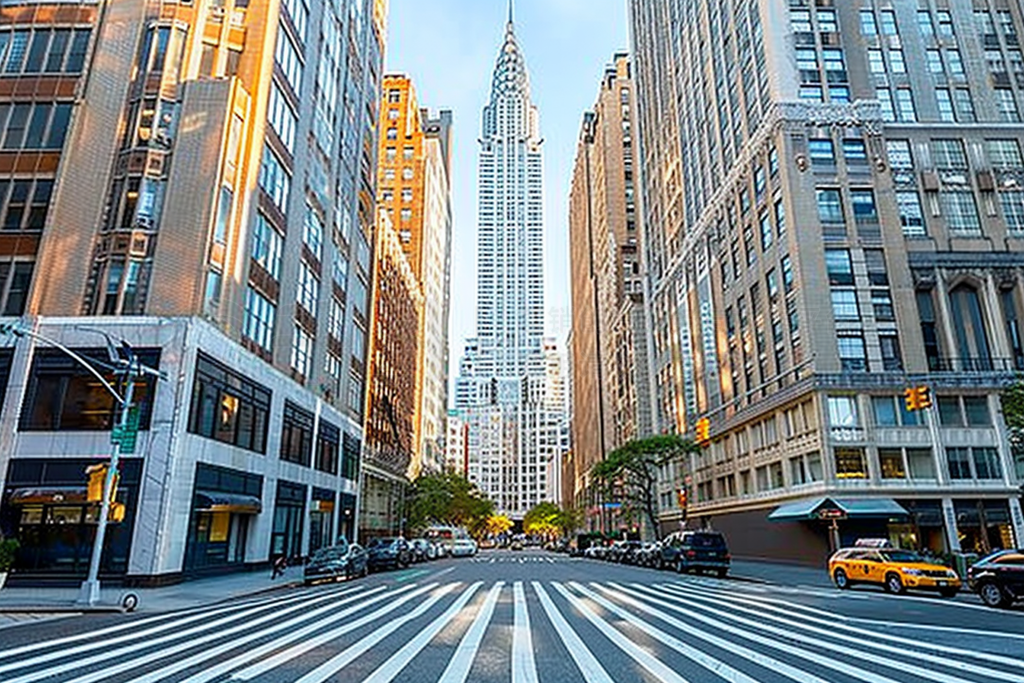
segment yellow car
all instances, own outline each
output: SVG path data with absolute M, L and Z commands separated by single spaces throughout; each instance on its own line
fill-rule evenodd
M 829 573 L 838 588 L 844 590 L 856 584 L 875 584 L 883 586 L 888 593 L 900 594 L 909 589 L 929 591 L 936 591 L 944 597 L 953 597 L 959 592 L 962 582 L 954 570 L 929 562 L 912 551 L 889 548 L 866 548 L 858 547 L 838 550 L 829 560 Z

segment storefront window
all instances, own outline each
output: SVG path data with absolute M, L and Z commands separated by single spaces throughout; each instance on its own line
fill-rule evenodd
M 921 479 L 928 480 L 934 480 L 936 477 L 933 455 L 931 449 L 907 449 L 906 454 L 911 478 L 917 480 Z
M 867 469 L 864 449 L 860 448 L 835 448 L 836 476 L 840 479 L 860 479 L 867 478 Z

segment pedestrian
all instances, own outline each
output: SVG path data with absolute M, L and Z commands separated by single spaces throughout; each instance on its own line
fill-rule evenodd
M 288 565 L 286 557 L 283 554 L 274 560 L 272 564 L 272 580 L 277 578 L 278 576 L 283 575 Z

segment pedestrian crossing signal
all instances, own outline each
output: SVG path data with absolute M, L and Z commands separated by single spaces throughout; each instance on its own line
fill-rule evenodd
M 710 445 L 710 420 L 707 418 L 701 418 L 696 422 L 695 429 L 695 440 L 697 444 L 703 447 Z
M 908 387 L 905 391 L 906 410 L 909 412 L 926 409 L 932 407 L 932 400 L 929 387 L 925 386 Z

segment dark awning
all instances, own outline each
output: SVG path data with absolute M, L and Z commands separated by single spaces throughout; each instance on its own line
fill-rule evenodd
M 87 502 L 87 488 L 83 486 L 42 486 L 18 488 L 11 490 L 8 500 L 11 504 L 20 505 L 28 504 L 81 503 Z
M 263 510 L 260 498 L 249 495 L 198 490 L 195 493 L 195 510 L 206 512 L 228 512 L 242 514 L 259 514 Z
M 910 515 L 905 508 L 895 501 L 887 498 L 849 499 L 814 498 L 785 504 L 778 507 L 767 518 L 773 521 L 797 521 L 817 519 L 819 511 L 825 509 L 841 511 L 847 518 L 889 518 L 896 517 L 905 518 Z

